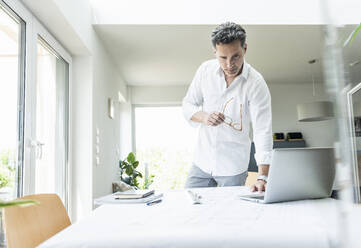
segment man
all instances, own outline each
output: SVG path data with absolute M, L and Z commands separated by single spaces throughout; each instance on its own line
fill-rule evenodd
M 193 126 L 200 126 L 193 165 L 189 173 L 185 188 L 200 187 L 231 186 L 239 186 L 244 185 L 248 175 L 247 171 L 250 157 L 250 150 L 251 142 L 249 137 L 250 123 L 252 123 L 254 141 L 256 150 L 255 157 L 258 167 L 259 175 L 256 184 L 252 186 L 252 191 L 265 191 L 273 144 L 272 135 L 271 98 L 266 83 L 261 74 L 248 64 L 244 60 L 247 49 L 246 38 L 246 32 L 241 26 L 231 22 L 227 22 L 216 27 L 212 34 L 212 42 L 216 59 L 204 62 L 198 69 L 183 101 L 183 112 L 186 119 Z

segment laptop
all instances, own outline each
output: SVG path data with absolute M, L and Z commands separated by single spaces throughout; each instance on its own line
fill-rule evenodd
M 241 199 L 260 203 L 270 203 L 299 200 L 323 198 L 330 197 L 335 176 L 335 171 L 334 152 L 333 148 L 283 148 L 273 150 L 272 161 L 270 167 L 266 191 L 262 193 L 255 193 L 248 195 L 244 195 L 240 196 Z

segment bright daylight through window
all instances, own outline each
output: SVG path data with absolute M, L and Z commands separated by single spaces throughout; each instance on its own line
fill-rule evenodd
M 18 151 L 19 127 L 19 113 L 18 111 L 20 86 L 19 79 L 19 53 L 20 47 L 19 38 L 20 24 L 11 17 L 4 9 L 0 8 L 0 73 L 1 77 L 0 84 L 0 112 L 1 114 L 0 129 L 0 191 L 2 194 L 2 199 L 16 197 L 18 157 L 19 149 Z
M 178 189 L 183 188 L 185 183 L 187 174 L 192 162 L 194 146 L 197 135 L 197 129 L 190 126 L 184 119 L 181 107 L 135 107 L 135 114 L 136 150 L 136 156 L 140 163 L 139 169 L 144 175 L 145 165 L 147 163 L 149 167 L 149 176 L 154 175 L 154 181 L 150 188 L 159 189 Z

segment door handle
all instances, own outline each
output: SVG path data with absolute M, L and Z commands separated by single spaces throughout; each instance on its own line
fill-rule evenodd
M 38 156 L 39 160 L 42 159 L 43 151 L 43 146 L 46 144 L 39 142 L 38 143 L 39 157 Z
M 36 158 L 40 160 L 41 159 L 42 159 L 43 152 L 43 148 L 42 147 L 46 144 L 36 140 L 32 140 L 30 143 L 30 146 L 34 148 L 35 148 Z

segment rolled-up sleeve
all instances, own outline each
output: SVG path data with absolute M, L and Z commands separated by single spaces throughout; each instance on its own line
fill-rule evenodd
M 188 89 L 186 96 L 183 98 L 182 105 L 183 114 L 185 118 L 190 125 L 194 127 L 197 127 L 201 124 L 190 120 L 193 115 L 201 110 L 203 102 L 203 96 L 201 87 L 203 66 L 201 65 L 198 69 Z
M 253 130 L 253 137 L 255 145 L 255 159 L 258 165 L 271 163 L 273 145 L 272 132 L 272 117 L 271 100 L 271 96 L 268 88 L 265 81 L 261 78 L 257 83 L 253 90 L 251 94 L 249 106 L 250 106 L 250 112 Z

